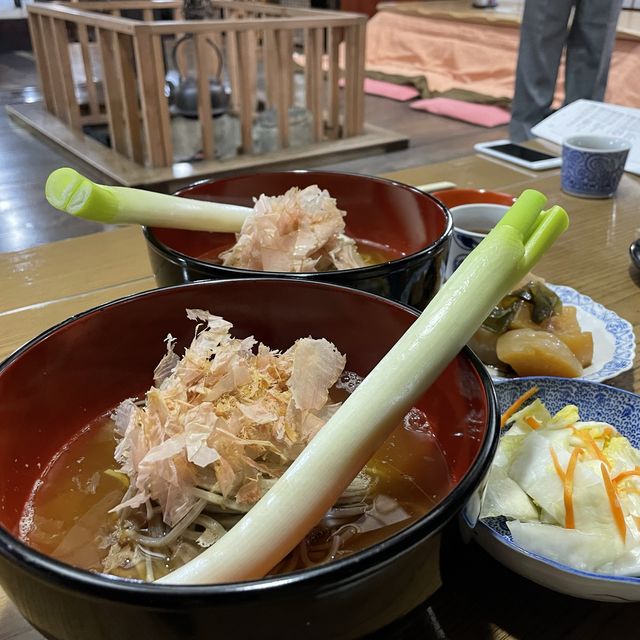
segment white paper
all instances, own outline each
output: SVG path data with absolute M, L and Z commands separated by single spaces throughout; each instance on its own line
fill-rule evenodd
M 640 109 L 626 107 L 587 100 L 577 100 L 559 110 L 532 128 L 532 132 L 535 136 L 552 141 L 557 144 L 562 144 L 563 139 L 575 135 L 607 135 L 624 138 L 632 145 L 624 170 L 640 175 Z

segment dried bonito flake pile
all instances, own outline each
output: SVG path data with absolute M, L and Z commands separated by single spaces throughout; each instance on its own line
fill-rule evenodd
M 184 517 L 197 500 L 193 490 L 197 487 L 214 491 L 236 505 L 253 505 L 265 491 L 261 481 L 277 478 L 298 455 L 340 405 L 330 402 L 329 391 L 343 371 L 347 359 L 326 339 L 302 338 L 282 354 L 269 348 L 252 338 L 236 339 L 230 336 L 232 324 L 206 311 L 187 310 L 188 318 L 201 322 L 194 338 L 181 359 L 174 352 L 174 339 L 167 337 L 167 353 L 156 369 L 154 376 L 155 385 L 147 392 L 144 405 L 127 399 L 115 410 L 114 419 L 120 440 L 116 450 L 116 459 L 129 479 L 129 489 L 118 509 L 139 507 L 150 500 L 160 505 L 165 523 L 172 527 Z
M 224 266 L 276 272 L 313 272 L 355 268 L 365 266 L 365 262 L 359 254 L 354 240 L 345 235 L 344 211 L 337 208 L 335 200 L 327 191 L 313 185 L 301 190 L 296 187 L 289 189 L 284 195 L 276 196 L 261 195 L 255 203 L 253 211 L 245 220 L 235 245 L 219 255 Z

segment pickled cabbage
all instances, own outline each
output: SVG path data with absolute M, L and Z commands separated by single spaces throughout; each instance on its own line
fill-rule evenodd
M 640 452 L 609 423 L 594 421 L 581 421 L 577 406 L 569 404 L 552 416 L 540 400 L 536 400 L 516 413 L 506 422 L 510 427 L 502 437 L 490 472 L 480 518 L 504 516 L 515 543 L 526 550 L 581 570 L 615 575 L 640 576 Z

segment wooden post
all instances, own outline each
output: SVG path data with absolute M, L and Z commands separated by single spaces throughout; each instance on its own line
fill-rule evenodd
M 59 116 L 69 124 L 73 129 L 81 130 L 80 114 L 78 105 L 75 95 L 75 89 L 69 55 L 69 43 L 65 20 L 54 20 L 52 22 L 52 30 L 54 38 L 54 49 L 55 61 L 58 67 L 58 72 L 57 76 L 61 86 L 59 94 L 62 104 L 61 112 Z
M 337 27 L 329 28 L 328 49 L 329 56 L 328 87 L 329 94 L 328 103 L 328 112 L 327 131 L 329 139 L 335 139 L 339 137 L 340 131 L 340 88 L 339 84 L 340 74 L 340 62 L 339 58 L 340 46 L 343 35 L 343 30 Z
M 234 33 L 237 43 L 237 57 L 238 63 L 240 84 L 239 99 L 242 145 L 244 153 L 250 154 L 253 148 L 252 139 L 252 134 L 253 118 L 255 106 L 251 101 L 252 91 L 250 84 L 250 75 L 248 71 L 248 64 L 252 57 L 248 50 L 251 45 L 251 38 L 248 31 L 239 31 Z
M 162 136 L 166 166 L 173 164 L 173 148 L 171 134 L 171 127 L 168 100 L 165 95 L 165 76 L 166 72 L 164 62 L 161 35 L 155 33 L 152 37 L 152 47 L 154 63 L 154 69 L 156 80 L 156 107 L 159 112 L 160 135 Z
M 200 34 L 195 37 L 196 49 L 197 74 L 198 90 L 198 115 L 201 127 L 203 157 L 206 159 L 214 159 L 214 126 L 211 106 L 209 77 L 207 61 L 207 57 L 210 53 L 206 34 Z
M 94 116 L 100 115 L 100 107 L 97 92 L 96 85 L 94 81 L 94 74 L 89 41 L 88 29 L 86 25 L 77 24 L 78 38 L 80 45 L 84 71 L 85 75 L 87 93 L 89 108 L 89 113 Z
M 276 71 L 274 79 L 274 83 L 276 88 L 275 101 L 275 105 L 278 115 L 278 126 L 281 146 L 285 148 L 289 146 L 290 139 L 289 132 L 289 119 L 288 114 L 291 103 L 291 99 L 289 93 L 290 88 L 288 74 L 288 61 L 292 53 L 288 50 L 287 30 L 279 30 L 274 33 L 274 37 L 272 45 L 275 51 Z M 270 52 L 269 56 L 274 56 Z
M 240 69 L 238 57 L 238 39 L 236 31 L 229 31 L 226 35 L 226 56 L 229 80 L 231 88 L 231 105 L 233 109 L 239 111 L 240 105 L 240 87 L 241 83 L 240 76 Z M 225 8 L 225 13 L 228 11 Z
M 323 93 L 324 76 L 323 65 L 323 50 L 324 46 L 323 42 L 324 32 L 322 28 L 308 30 L 308 39 L 305 46 L 307 73 L 309 79 L 307 86 L 310 95 L 306 97 L 309 110 L 313 113 L 313 138 L 315 142 L 322 141 L 324 134 L 324 124 L 323 103 L 322 99 Z
M 344 109 L 345 111 L 342 137 L 350 137 L 355 135 L 357 130 L 357 116 L 358 100 L 357 91 L 358 75 L 357 68 L 359 59 L 358 56 L 358 41 L 357 26 L 349 26 L 345 28 L 345 68 Z
M 111 140 L 111 145 L 114 150 L 124 155 L 128 154 L 127 136 L 124 111 L 124 101 L 116 70 L 119 65 L 114 40 L 117 34 L 105 29 L 96 29 L 96 35 L 102 59 L 103 80 L 107 110 L 109 131 Z
M 366 28 L 366 23 L 363 21 L 358 25 L 356 38 L 357 60 L 354 91 L 356 96 L 356 108 L 354 116 L 354 135 L 362 135 L 364 128 L 364 90 L 365 68 L 365 50 Z
M 279 44 L 280 56 L 282 64 L 282 68 L 281 72 L 284 76 L 285 86 L 286 93 L 288 97 L 288 106 L 294 106 L 295 102 L 294 72 L 293 53 L 293 34 L 292 30 L 286 29 L 281 30 L 281 36 Z
M 29 12 L 28 15 L 28 25 L 35 58 L 40 85 L 44 100 L 45 107 L 50 113 L 55 113 L 55 105 L 52 86 L 51 85 L 51 75 L 49 70 L 47 50 L 43 40 L 42 20 L 42 16 Z
M 134 60 L 133 37 L 126 34 L 118 33 L 115 37 L 117 66 L 116 71 L 123 101 L 123 112 L 126 130 L 127 153 L 128 157 L 139 163 L 144 163 L 144 158 L 140 122 L 140 113 L 137 93 L 135 64 Z
M 277 108 L 280 83 L 280 75 L 282 67 L 278 59 L 278 50 L 275 33 L 274 29 L 266 29 L 263 33 L 263 38 L 262 55 L 266 87 L 266 104 L 268 108 Z
M 64 97 L 62 94 L 62 90 L 60 74 L 60 70 L 56 60 L 53 27 L 53 18 L 45 16 L 40 16 L 41 20 L 43 42 L 49 50 L 45 54 L 44 59 L 46 62 L 52 91 L 53 103 L 53 113 L 60 119 L 64 119 Z M 54 50 L 51 52 L 52 45 L 54 45 Z
M 313 92 L 313 88 L 311 75 L 314 64 L 313 58 L 315 51 L 311 44 L 310 29 L 303 29 L 303 47 L 305 59 L 304 73 L 305 87 L 305 103 L 308 110 L 312 112 L 313 104 L 312 94 Z
M 255 29 L 249 29 L 241 33 L 241 40 L 243 44 L 243 59 L 241 69 L 241 73 L 246 75 L 246 82 L 249 93 L 249 98 L 251 119 L 256 109 L 257 99 L 257 35 Z
M 171 163 L 172 159 L 165 156 L 165 146 L 162 137 L 161 116 L 157 108 L 157 98 L 158 92 L 152 41 L 152 37 L 148 33 L 137 30 L 134 39 L 136 67 L 138 72 L 137 77 L 141 105 L 146 161 L 150 167 L 161 167 Z

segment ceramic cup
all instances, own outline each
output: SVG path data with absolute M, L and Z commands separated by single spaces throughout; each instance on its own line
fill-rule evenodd
M 631 145 L 624 139 L 615 137 L 594 135 L 579 135 L 570 137 L 564 140 L 563 144 L 561 178 L 561 184 L 563 191 L 575 196 L 588 198 L 605 198 L 612 197 L 616 191 L 623 172 L 625 164 Z
M 476 247 L 503 216 L 510 207 L 505 205 L 486 203 L 474 203 L 461 205 L 450 208 L 453 221 L 453 234 L 445 271 L 445 278 L 450 277 L 470 252 Z

